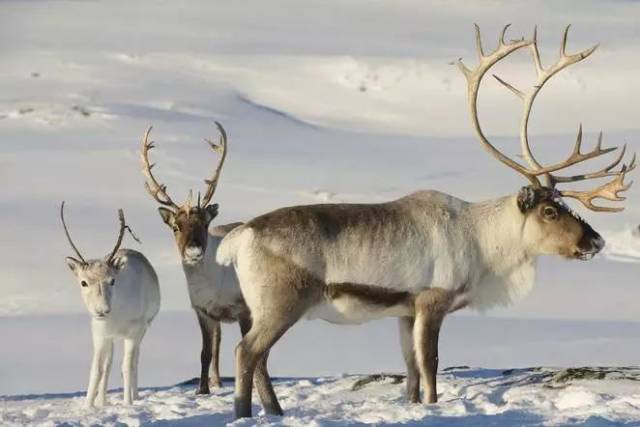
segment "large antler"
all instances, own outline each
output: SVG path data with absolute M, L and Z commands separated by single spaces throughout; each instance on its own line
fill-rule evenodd
M 539 186 L 540 182 L 532 172 L 517 162 L 505 155 L 491 144 L 484 134 L 479 121 L 477 108 L 478 92 L 481 81 L 486 72 L 495 64 L 512 53 L 522 48 L 530 45 L 532 41 L 523 39 L 509 42 L 505 42 L 505 34 L 510 25 L 504 27 L 498 40 L 498 46 L 494 51 L 489 54 L 485 54 L 482 43 L 479 25 L 475 25 L 475 32 L 476 46 L 479 62 L 475 69 L 470 69 L 459 59 L 457 64 L 459 68 L 466 77 L 468 86 L 468 98 L 471 117 L 475 131 L 483 146 L 495 157 L 504 164 L 522 174 L 535 186 Z
M 144 134 L 142 151 L 141 154 L 141 158 L 143 165 L 143 172 L 147 178 L 145 182 L 145 188 L 154 199 L 160 204 L 174 209 L 179 210 L 180 206 L 173 202 L 166 191 L 167 189 L 166 185 L 160 184 L 155 178 L 152 173 L 152 169 L 156 163 L 150 164 L 148 156 L 149 155 L 149 151 L 155 147 L 155 143 L 153 141 L 149 142 L 148 139 L 152 127 L 150 125 Z
M 567 36 L 570 26 L 566 26 L 562 39 L 559 58 L 553 65 L 546 69 L 542 66 L 537 43 L 537 28 L 531 41 L 522 40 L 510 43 L 504 43 L 504 34 L 508 26 L 502 31 L 499 47 L 491 54 L 485 56 L 482 49 L 479 28 L 476 24 L 476 42 L 481 62 L 475 70 L 470 70 L 459 61 L 459 66 L 467 78 L 472 119 L 476 132 L 484 146 L 501 161 L 525 176 L 535 186 L 541 186 L 538 176 L 545 176 L 547 187 L 554 188 L 556 184 L 613 176 L 613 180 L 591 191 L 560 191 L 560 195 L 579 199 L 587 208 L 597 211 L 619 211 L 624 208 L 616 208 L 597 206 L 590 202 L 595 198 L 603 198 L 614 201 L 625 200 L 617 194 L 626 190 L 631 186 L 623 183 L 625 174 L 635 168 L 635 154 L 628 165 L 623 164 L 620 170 L 613 170 L 623 158 L 626 150 L 625 146 L 616 160 L 597 172 L 566 177 L 553 175 L 552 173 L 614 151 L 618 147 L 602 148 L 601 134 L 595 148 L 585 153 L 581 153 L 582 135 L 582 126 L 580 126 L 573 151 L 564 161 L 547 166 L 541 165 L 532 154 L 528 136 L 528 124 L 532 107 L 538 94 L 546 82 L 561 70 L 586 58 L 596 50 L 597 45 L 578 53 L 570 55 L 566 53 Z M 488 142 L 479 125 L 477 107 L 477 99 L 480 82 L 486 71 L 501 59 L 516 50 L 530 45 L 537 75 L 537 81 L 529 92 L 522 91 L 495 75 L 496 79 L 523 101 L 523 113 L 520 128 L 520 135 L 522 155 L 529 166 L 528 168 L 506 157 Z
M 77 248 L 72 240 L 65 221 L 64 216 L 64 206 L 65 202 L 63 201 L 62 201 L 60 209 L 60 215 L 64 230 L 69 243 L 76 254 L 82 262 L 82 263 L 87 264 L 86 260 L 84 258 L 80 252 Z
M 219 144 L 216 144 L 210 140 L 206 139 L 205 140 L 213 150 L 220 154 L 219 162 L 211 179 L 205 179 L 205 183 L 207 184 L 207 190 L 201 205 L 198 199 L 198 206 L 204 207 L 208 205 L 213 197 L 226 156 L 227 150 L 227 136 L 223 127 L 219 122 L 215 121 L 215 123 L 220 133 Z
M 118 238 L 114 247 L 110 254 L 107 258 L 107 262 L 111 262 L 113 259 L 117 251 L 119 250 L 124 236 L 125 230 L 129 232 L 136 242 L 141 243 L 140 241 L 127 224 L 126 224 L 123 211 L 122 209 L 118 209 L 118 215 L 120 224 L 120 228 Z

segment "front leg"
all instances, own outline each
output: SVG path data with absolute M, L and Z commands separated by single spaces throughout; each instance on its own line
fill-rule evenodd
M 451 306 L 453 299 L 451 292 L 440 288 L 430 288 L 417 295 L 415 301 L 415 310 L 416 316 L 413 331 L 416 359 L 421 380 L 424 385 L 423 403 L 437 403 L 436 377 L 438 365 L 438 342 L 440 329 L 444 318 Z
M 139 400 L 138 383 L 138 379 L 140 352 L 140 348 L 142 340 L 146 332 L 146 328 L 141 331 L 137 340 L 137 344 L 134 348 L 133 363 L 133 367 L 131 387 L 132 391 L 132 400 Z
M 124 353 L 122 365 L 123 385 L 123 396 L 124 404 L 131 404 L 133 400 L 134 390 L 134 377 L 136 369 L 135 363 L 136 355 L 140 341 L 138 337 L 133 338 L 124 338 Z
M 221 342 L 221 326 L 219 321 L 211 321 L 212 337 L 211 335 L 212 346 L 211 376 L 209 383 L 212 387 L 218 388 L 222 387 L 222 382 L 220 378 L 219 367 L 220 344 Z
M 210 394 L 209 383 L 209 369 L 211 364 L 212 356 L 212 320 L 204 313 L 196 310 L 196 313 L 201 332 L 202 341 L 201 360 L 201 371 L 198 390 L 197 390 L 196 394 Z
M 411 403 L 419 403 L 420 385 L 420 376 L 416 362 L 413 333 L 415 318 L 411 317 L 403 317 L 398 319 L 401 347 L 407 370 L 406 390 L 407 400 Z
M 106 339 L 105 342 L 103 352 L 103 360 L 101 361 L 102 367 L 102 374 L 99 383 L 96 402 L 97 406 L 105 406 L 107 401 L 106 399 L 107 393 L 108 379 L 110 375 L 111 368 L 113 356 L 113 339 Z
M 94 333 L 93 338 L 93 354 L 88 389 L 87 391 L 85 405 L 92 408 L 95 404 L 96 397 L 98 392 L 98 388 L 103 377 L 104 367 L 103 363 L 106 353 L 108 340 L 101 336 Z

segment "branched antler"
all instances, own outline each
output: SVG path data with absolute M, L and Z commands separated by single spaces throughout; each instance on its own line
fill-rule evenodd
M 143 172 L 147 178 L 145 182 L 145 188 L 156 201 L 162 205 L 178 210 L 180 207 L 175 203 L 172 200 L 166 192 L 167 188 L 166 185 L 160 184 L 155 178 L 152 173 L 152 170 L 156 163 L 150 164 L 148 156 L 150 150 L 154 148 L 155 146 L 153 141 L 149 142 L 148 138 L 152 128 L 150 125 L 144 134 L 141 158 L 143 165 Z
M 560 162 L 546 166 L 541 165 L 532 154 L 528 134 L 528 124 L 533 104 L 541 89 L 549 79 L 565 68 L 581 61 L 589 56 L 597 49 L 598 45 L 574 54 L 566 54 L 566 48 L 569 26 L 565 28 L 562 39 L 559 59 L 548 68 L 544 68 L 541 62 L 537 42 L 537 27 L 531 40 L 522 39 L 508 43 L 504 43 L 504 36 L 508 26 L 503 29 L 499 41 L 499 45 L 490 55 L 485 55 L 482 46 L 479 28 L 476 24 L 476 44 L 480 62 L 473 71 L 459 61 L 459 67 L 467 79 L 470 110 L 475 131 L 484 147 L 500 161 L 524 176 L 536 187 L 542 186 L 538 177 L 544 176 L 548 187 L 554 188 L 556 184 L 613 176 L 613 180 L 591 191 L 586 192 L 572 191 L 559 191 L 561 195 L 578 199 L 589 209 L 600 211 L 617 211 L 623 208 L 606 208 L 593 205 L 592 200 L 597 197 L 615 201 L 625 200 L 617 195 L 631 186 L 623 183 L 625 174 L 635 169 L 635 154 L 628 165 L 623 164 L 620 170 L 613 170 L 622 160 L 626 151 L 625 145 L 617 159 L 602 169 L 596 172 L 565 177 L 552 175 L 553 173 L 588 160 L 596 158 L 614 151 L 618 147 L 602 148 L 601 134 L 595 149 L 584 153 L 581 151 L 582 143 L 582 126 L 580 126 L 574 147 L 568 158 Z M 526 46 L 530 46 L 536 71 L 537 81 L 529 92 L 522 91 L 494 74 L 495 79 L 523 101 L 523 111 L 520 128 L 520 138 L 522 155 L 528 165 L 528 168 L 511 159 L 495 148 L 486 138 L 479 123 L 477 107 L 478 92 L 481 80 L 487 70 L 509 54 Z
M 172 201 L 166 191 L 167 186 L 158 182 L 152 174 L 152 170 L 156 163 L 150 164 L 148 156 L 150 150 L 154 148 L 155 144 L 153 141 L 149 142 L 148 138 L 151 128 L 150 126 L 144 134 L 141 156 L 143 167 L 143 172 L 148 179 L 145 183 L 145 187 L 150 195 L 160 204 L 171 208 L 176 211 L 185 208 L 190 209 L 192 200 L 192 191 L 189 191 L 187 200 L 183 205 L 179 205 Z M 215 192 L 224 162 L 226 158 L 227 148 L 227 135 L 222 125 L 216 121 L 215 123 L 220 133 L 220 139 L 218 144 L 208 139 L 203 140 L 215 151 L 220 154 L 220 158 L 211 178 L 203 181 L 208 185 L 203 199 L 198 192 L 198 208 L 207 206 L 210 202 Z

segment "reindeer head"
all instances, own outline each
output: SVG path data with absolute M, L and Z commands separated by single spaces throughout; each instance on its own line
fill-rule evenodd
M 133 234 L 125 222 L 123 211 L 119 210 L 120 229 L 118 238 L 115 246 L 108 256 L 102 259 L 85 260 L 71 239 L 64 217 L 64 202 L 62 202 L 60 212 L 61 219 L 67 239 L 78 258 L 66 257 L 67 264 L 75 276 L 80 286 L 82 298 L 90 314 L 96 319 L 101 320 L 106 318 L 111 311 L 111 302 L 113 293 L 118 291 L 116 282 L 118 273 L 126 264 L 126 256 L 119 254 L 118 251 L 122 242 L 125 230 L 129 231 L 135 239 L 139 241 Z
M 527 178 L 531 185 L 522 189 L 518 195 L 516 203 L 523 218 L 523 239 L 532 254 L 549 254 L 580 259 L 589 259 L 604 247 L 604 239 L 564 203 L 563 197 L 578 199 L 589 210 L 604 212 L 616 212 L 624 208 L 594 205 L 592 200 L 599 198 L 615 201 L 626 200 L 618 193 L 628 190 L 632 183 L 624 184 L 625 175 L 635 168 L 635 154 L 630 162 L 616 169 L 625 156 L 626 144 L 615 160 L 596 172 L 570 176 L 558 176 L 553 173 L 614 151 L 618 147 L 602 148 L 602 134 L 600 134 L 596 147 L 585 153 L 581 152 L 582 136 L 582 126 L 580 125 L 574 149 L 566 160 L 547 166 L 541 165 L 532 154 L 528 136 L 528 122 L 533 104 L 538 94 L 547 81 L 561 70 L 586 58 L 594 52 L 597 46 L 575 54 L 566 54 L 566 46 L 569 27 L 565 29 L 561 43 L 560 58 L 547 69 L 542 66 L 538 48 L 536 30 L 531 40 L 522 39 L 506 42 L 505 35 L 508 25 L 502 30 L 498 46 L 492 53 L 484 54 L 479 28 L 476 24 L 476 45 L 480 62 L 475 69 L 469 69 L 459 59 L 458 66 L 467 79 L 470 111 L 474 129 L 482 145 L 498 160 Z M 521 154 L 529 166 L 525 166 L 510 158 L 493 146 L 484 134 L 478 119 L 477 102 L 479 87 L 484 74 L 499 61 L 514 52 L 524 48 L 531 50 L 536 72 L 537 80 L 528 92 L 521 91 L 494 74 L 495 79 L 523 101 L 523 113 L 520 129 Z M 590 191 L 572 191 L 555 189 L 558 184 L 602 178 L 614 178 Z M 540 181 L 541 175 L 545 178 L 545 186 Z
M 199 193 L 196 206 L 192 205 L 192 195 L 190 191 L 186 202 L 179 206 L 171 200 L 166 191 L 166 186 L 159 183 L 152 174 L 152 169 L 155 164 L 149 164 L 148 153 L 154 146 L 154 142 L 147 141 L 152 127 L 147 128 L 143 141 L 142 153 L 143 171 L 147 178 L 145 187 L 151 196 L 161 205 L 159 212 L 163 220 L 172 230 L 181 259 L 185 264 L 194 265 L 202 261 L 207 248 L 208 234 L 208 227 L 211 221 L 218 215 L 218 205 L 210 203 L 216 188 L 222 167 L 226 158 L 227 142 L 227 136 L 221 124 L 215 122 L 220 132 L 220 143 L 216 144 L 209 140 L 204 139 L 214 151 L 222 153 L 215 170 L 213 177 L 205 180 L 207 190 L 202 201 Z

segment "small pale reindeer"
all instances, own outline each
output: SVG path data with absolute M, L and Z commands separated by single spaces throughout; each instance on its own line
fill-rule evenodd
M 91 316 L 91 325 L 93 341 L 93 356 L 86 402 L 89 407 L 105 405 L 108 379 L 111 367 L 113 352 L 113 343 L 115 339 L 124 339 L 124 354 L 122 366 L 124 404 L 129 404 L 138 397 L 138 365 L 141 340 L 160 307 L 160 294 L 158 281 L 155 271 L 145 256 L 138 251 L 120 248 L 125 232 L 128 231 L 135 237 L 125 222 L 123 211 L 119 210 L 120 229 L 115 247 L 105 258 L 86 260 L 71 239 L 64 217 L 64 201 L 60 209 L 61 220 L 67 239 L 78 258 L 67 257 L 66 262 L 80 285 L 81 294 L 87 309 Z
M 618 193 L 629 188 L 624 182 L 625 174 L 635 167 L 635 159 L 617 169 L 624 155 L 624 148 L 617 159 L 597 172 L 568 176 L 557 176 L 558 171 L 611 152 L 616 148 L 602 148 L 600 139 L 594 149 L 585 153 L 581 151 L 582 133 L 580 129 L 573 151 L 566 160 L 545 166 L 535 159 L 530 149 L 527 125 L 533 102 L 544 84 L 559 71 L 588 57 L 596 48 L 570 55 L 565 52 L 568 27 L 563 36 L 559 60 L 547 69 L 541 65 L 535 34 L 531 40 L 505 41 L 506 26 L 493 53 L 484 53 L 478 27 L 475 37 L 480 61 L 475 69 L 469 69 L 460 62 L 459 66 L 467 80 L 470 115 L 477 136 L 483 146 L 497 159 L 526 178 L 530 184 L 514 195 L 473 204 L 437 191 L 420 191 L 391 202 L 379 204 L 326 204 L 283 208 L 258 217 L 231 231 L 219 246 L 217 256 L 219 263 L 235 265 L 243 295 L 252 315 L 253 326 L 236 348 L 235 412 L 237 417 L 251 417 L 252 374 L 257 363 L 263 361 L 276 341 L 302 317 L 323 319 L 335 323 L 359 323 L 382 317 L 399 317 L 402 348 L 407 367 L 407 394 L 410 402 L 419 402 L 420 381 L 424 387 L 423 403 L 432 403 L 437 401 L 436 380 L 439 332 L 445 315 L 466 306 L 478 309 L 507 304 L 526 294 L 533 285 L 537 258 L 541 255 L 556 255 L 572 259 L 588 260 L 604 247 L 602 237 L 564 204 L 562 197 L 576 198 L 588 209 L 596 211 L 616 211 L 622 208 L 593 205 L 593 199 L 624 200 Z M 523 157 L 528 166 L 518 163 L 494 147 L 484 134 L 478 118 L 477 104 L 478 90 L 483 76 L 495 64 L 515 51 L 526 48 L 532 51 L 538 79 L 530 91 L 524 92 L 498 78 L 502 84 L 522 99 L 524 106 L 520 134 Z M 555 185 L 606 177 L 614 178 L 591 191 L 560 191 Z
M 207 188 L 203 198 L 198 194 L 197 204 L 193 205 L 191 191 L 184 205 L 178 205 L 167 195 L 167 187 L 157 181 L 152 172 L 154 165 L 149 162 L 149 152 L 154 146 L 154 142 L 149 140 L 150 126 L 143 137 L 141 157 L 146 178 L 145 187 L 148 192 L 160 206 L 159 213 L 166 225 L 172 229 L 186 279 L 191 304 L 196 314 L 202 335 L 201 366 L 198 394 L 209 394 L 210 386 L 221 387 L 219 369 L 219 353 L 221 337 L 220 322 L 238 322 L 243 335 L 250 329 L 251 318 L 241 293 L 236 274 L 233 268 L 218 264 L 215 259 L 218 246 L 227 233 L 242 223 L 238 223 L 209 227 L 218 212 L 218 205 L 211 203 L 227 153 L 227 135 L 221 124 L 215 122 L 220 134 L 219 144 L 205 139 L 211 148 L 221 155 L 212 177 L 205 180 Z M 265 359 L 256 370 L 257 388 L 263 404 L 277 412 L 281 412 L 267 372 Z M 210 367 L 213 373 L 209 379 Z

